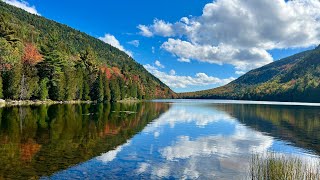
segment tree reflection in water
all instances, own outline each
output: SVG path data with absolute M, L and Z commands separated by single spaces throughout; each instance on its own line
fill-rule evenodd
M 57 171 L 62 170 L 113 149 L 119 145 L 123 144 L 135 134 L 139 132 L 151 121 L 169 109 L 169 104 L 147 103 L 126 103 L 104 104 L 52 105 L 9 107 L 0 108 L 0 179 L 6 178 L 19 179 L 37 178 L 49 175 Z

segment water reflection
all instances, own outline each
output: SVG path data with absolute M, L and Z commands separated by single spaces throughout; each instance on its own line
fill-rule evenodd
M 219 103 L 201 102 L 185 102 L 171 103 L 97 104 L 38 106 L 8 107 L 0 108 L 0 179 L 8 178 L 15 179 L 43 178 L 58 179 L 80 178 L 97 179 L 133 178 L 156 179 L 160 178 L 203 179 L 242 179 L 247 177 L 247 166 L 252 153 L 263 153 L 269 150 L 273 150 L 279 153 L 293 153 L 303 157 L 316 156 L 320 154 L 320 107 L 263 105 Z
M 105 153 L 84 163 L 54 174 L 51 178 L 55 179 L 73 177 L 96 179 L 105 178 L 148 178 L 156 179 L 160 178 L 205 179 L 217 178 L 222 179 L 242 179 L 247 177 L 247 166 L 252 153 L 263 153 L 269 150 L 273 150 L 280 153 L 292 153 L 307 157 L 318 151 L 317 147 L 314 143 L 319 144 L 319 135 L 313 137 L 311 142 L 307 141 L 319 129 L 319 107 L 314 107 L 259 105 L 242 105 L 202 103 L 183 103 L 173 103 L 170 109 L 144 128 L 142 132 L 136 135 L 129 141 L 111 151 Z M 307 139 L 304 144 L 299 143 L 295 140 L 291 141 L 290 137 L 301 140 Z
M 320 154 L 320 107 L 296 106 L 280 106 L 258 105 L 249 105 L 221 104 L 219 105 L 213 105 L 213 109 L 214 108 L 221 110 L 228 113 L 233 117 L 238 119 L 242 123 L 255 129 L 255 130 L 267 133 L 278 139 L 286 141 L 296 146 L 304 148 L 315 153 Z
M 150 103 L 138 103 L 136 104 L 101 104 L 91 105 L 87 104 L 77 105 L 28 106 L 0 108 L 0 179 L 8 178 L 13 179 L 22 179 L 37 178 L 50 175 L 55 172 L 62 170 L 92 158 L 110 150 L 124 143 L 144 128 L 149 122 L 170 108 L 168 104 Z M 112 157 L 108 158 L 111 162 Z

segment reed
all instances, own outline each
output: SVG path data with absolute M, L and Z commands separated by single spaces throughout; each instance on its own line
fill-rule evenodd
M 295 156 L 281 155 L 274 153 L 267 153 L 262 155 L 256 154 L 252 155 L 249 172 L 249 179 L 256 180 L 320 180 L 320 163 L 319 159 L 313 158 L 302 159 L 301 157 Z

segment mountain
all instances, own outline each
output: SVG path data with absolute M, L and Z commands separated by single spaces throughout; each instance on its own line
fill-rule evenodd
M 310 102 L 320 102 L 320 45 L 317 48 L 303 52 L 294 55 L 274 62 L 259 68 L 252 70 L 235 80 L 224 86 L 208 90 L 180 94 L 180 98 L 198 98 L 221 99 L 257 100 L 265 101 Z
M 130 98 L 148 99 L 153 98 L 170 98 L 175 96 L 174 92 L 157 78 L 144 69 L 144 67 L 136 62 L 125 53 L 114 47 L 86 34 L 62 24 L 56 22 L 43 17 L 31 14 L 21 9 L 12 6 L 0 1 L 0 98 L 16 100 L 43 99 L 62 100 L 80 100 L 115 101 Z

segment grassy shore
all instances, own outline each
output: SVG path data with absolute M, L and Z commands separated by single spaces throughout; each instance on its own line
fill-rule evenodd
M 250 179 L 255 180 L 320 180 L 320 160 L 315 158 L 302 159 L 301 157 L 280 155 L 273 153 L 269 153 L 262 155 L 253 155 L 251 161 L 249 172 Z

